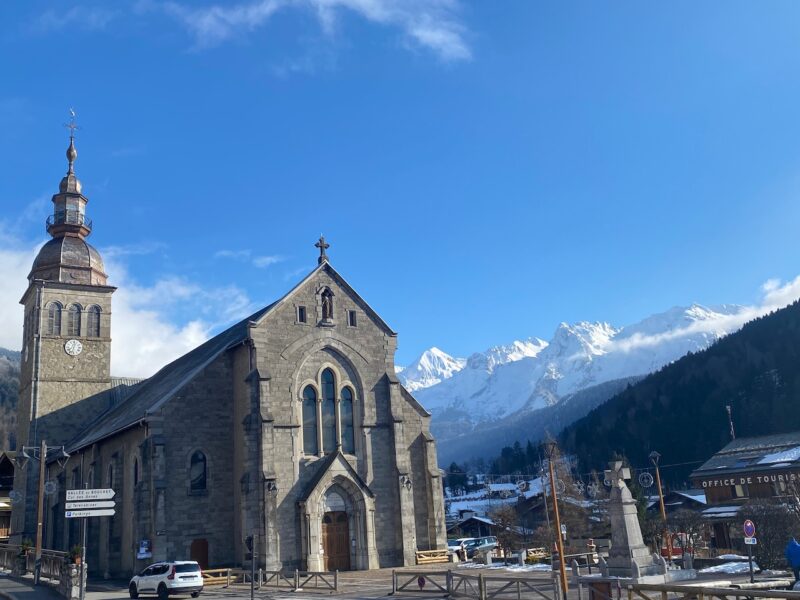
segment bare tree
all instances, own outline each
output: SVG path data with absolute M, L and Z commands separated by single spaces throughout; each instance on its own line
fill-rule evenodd
M 674 534 L 678 534 L 677 540 L 684 553 L 688 552 L 693 558 L 695 554 L 695 550 L 698 542 L 701 538 L 704 526 L 700 513 L 687 509 L 681 509 L 669 515 L 667 521 L 669 530 Z
M 490 517 L 497 527 L 497 531 L 496 535 L 499 546 L 504 550 L 504 556 L 508 556 L 510 552 L 519 547 L 520 541 L 519 515 L 513 506 L 506 504 L 500 506 L 490 513 Z
M 754 548 L 756 561 L 761 569 L 769 569 L 785 567 L 784 551 L 787 543 L 800 528 L 800 520 L 796 511 L 789 505 L 766 499 L 753 499 L 742 508 L 743 517 L 752 520 L 756 526 L 758 543 Z

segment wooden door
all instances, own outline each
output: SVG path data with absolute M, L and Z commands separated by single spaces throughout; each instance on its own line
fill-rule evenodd
M 201 569 L 206 570 L 208 569 L 208 543 L 206 539 L 196 539 L 192 541 L 190 549 L 190 560 L 196 561 L 200 565 Z
M 329 571 L 339 570 L 344 571 L 350 569 L 350 545 L 347 512 L 328 512 L 323 516 L 322 525 L 322 533 L 325 569 Z

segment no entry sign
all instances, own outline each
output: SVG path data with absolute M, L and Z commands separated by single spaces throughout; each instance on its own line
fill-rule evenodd
M 750 519 L 744 521 L 743 529 L 745 537 L 750 538 L 754 538 L 756 530 L 755 525 Z

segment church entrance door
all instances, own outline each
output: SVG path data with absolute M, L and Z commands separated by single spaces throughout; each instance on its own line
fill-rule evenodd
M 343 571 L 350 570 L 350 544 L 347 512 L 338 511 L 325 513 L 322 520 L 322 537 L 325 569 L 329 571 L 338 570 Z
M 196 539 L 192 541 L 190 548 L 190 560 L 196 561 L 202 569 L 207 570 L 208 568 L 208 543 L 206 539 Z

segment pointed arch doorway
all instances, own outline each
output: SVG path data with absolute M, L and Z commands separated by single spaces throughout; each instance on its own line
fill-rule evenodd
M 334 486 L 328 489 L 324 497 L 321 533 L 322 537 L 323 562 L 326 571 L 338 570 L 342 571 L 351 570 L 351 558 L 348 505 L 345 499 L 345 491 L 338 486 Z
M 350 541 L 348 519 L 347 513 L 342 511 L 324 513 L 322 521 L 322 535 L 323 557 L 326 571 L 346 571 L 351 569 L 350 554 Z

